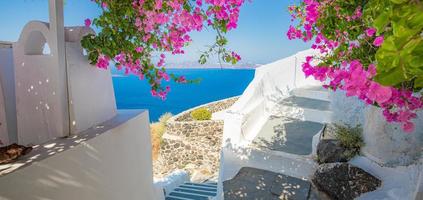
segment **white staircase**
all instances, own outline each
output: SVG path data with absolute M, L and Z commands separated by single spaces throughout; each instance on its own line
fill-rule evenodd
M 238 149 L 224 149 L 225 162 L 223 168 L 223 180 L 228 180 L 227 177 L 234 177 L 242 167 L 250 167 L 258 169 L 271 171 L 300 179 L 307 180 L 314 171 L 317 165 L 314 159 L 317 144 L 320 138 L 320 134 L 324 129 L 326 123 L 330 122 L 331 118 L 330 104 L 328 91 L 320 87 L 309 87 L 299 88 L 292 91 L 290 96 L 279 101 L 271 112 L 272 114 L 256 135 L 245 148 L 241 151 Z
M 217 192 L 217 183 L 214 182 L 200 183 L 185 182 L 177 187 L 172 191 L 168 194 L 166 196 L 165 200 L 207 200 L 211 199 L 216 196 Z

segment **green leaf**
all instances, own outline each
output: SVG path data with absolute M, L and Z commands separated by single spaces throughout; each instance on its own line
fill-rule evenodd
M 406 2 L 409 0 L 389 0 L 392 2 L 396 4 L 401 4 Z
M 401 69 L 399 68 L 395 68 L 385 73 L 378 73 L 375 77 L 375 81 L 376 81 L 383 85 L 389 86 L 393 86 L 397 85 L 406 80 Z
M 389 17 L 387 13 L 385 12 L 381 14 L 374 20 L 373 25 L 377 30 L 378 34 L 379 34 L 384 31 L 385 26 L 389 23 Z

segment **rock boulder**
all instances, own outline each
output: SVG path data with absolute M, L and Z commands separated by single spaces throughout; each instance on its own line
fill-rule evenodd
M 381 185 L 381 181 L 377 178 L 357 167 L 351 165 L 347 163 L 329 163 L 320 165 L 316 171 L 312 180 L 318 189 L 324 192 L 329 196 L 334 199 L 347 200 L 353 199 L 361 195 L 361 194 L 375 190 Z
M 348 158 L 345 153 L 347 150 L 343 147 L 341 145 L 340 141 L 335 139 L 325 139 L 320 141 L 317 147 L 317 152 L 318 160 L 319 164 L 325 163 L 342 162 L 347 162 Z

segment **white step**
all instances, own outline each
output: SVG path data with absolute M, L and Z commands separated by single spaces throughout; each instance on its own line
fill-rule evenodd
M 165 199 L 168 200 L 206 200 L 211 199 L 211 198 L 216 196 L 217 192 L 217 184 L 213 183 L 197 183 L 185 182 L 174 189 L 167 195 Z
M 320 134 L 323 130 L 325 126 L 324 124 L 313 122 L 307 121 L 303 121 L 296 119 L 282 117 L 280 118 L 271 117 L 256 136 L 252 142 L 251 146 L 256 148 L 265 150 L 273 152 L 281 152 L 280 156 L 288 154 L 299 156 L 306 156 L 311 157 L 314 152 L 314 145 L 316 139 L 318 140 Z
M 268 150 L 258 149 L 250 147 L 247 147 L 242 149 L 237 149 L 223 148 L 223 154 L 225 158 L 225 162 L 223 168 L 221 168 L 222 180 L 227 180 L 233 178 L 239 170 L 243 167 L 250 167 L 281 173 L 298 178 L 304 179 L 308 179 L 314 172 L 317 165 L 311 157 L 307 156 L 301 156 L 297 155 L 289 154 L 282 152 Z
M 274 115 L 278 117 L 288 117 L 298 119 L 305 121 L 308 121 L 322 123 L 331 123 L 331 117 L 332 113 L 330 109 L 330 102 L 321 100 L 295 96 L 291 96 L 278 103 L 273 111 Z
M 313 86 L 311 87 L 307 87 L 297 88 L 292 91 L 292 95 L 300 97 L 315 99 L 326 101 L 330 101 L 330 97 L 328 89 L 326 89 L 321 86 Z

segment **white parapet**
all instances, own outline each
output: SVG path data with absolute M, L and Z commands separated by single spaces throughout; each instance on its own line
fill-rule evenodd
M 116 105 L 111 74 L 110 70 L 99 69 L 89 63 L 87 56 L 83 55 L 83 51 L 80 41 L 85 34 L 94 33 L 92 29 L 84 27 L 67 27 L 64 31 L 63 41 L 56 40 L 56 33 L 48 23 L 33 21 L 27 24 L 24 28 L 18 42 L 13 44 L 13 52 L 15 77 L 17 132 L 18 142 L 25 145 L 30 144 L 39 144 L 55 138 L 76 134 L 88 128 L 112 118 L 116 115 Z M 61 41 L 66 49 L 65 57 L 66 61 L 62 66 L 57 64 L 60 57 L 58 46 Z
M 153 183 L 151 142 L 150 137 L 148 112 L 137 110 L 119 110 L 117 116 L 107 122 L 91 128 L 78 135 L 67 138 L 60 138 L 38 146 L 32 152 L 15 163 L 1 166 L 0 185 L 0 200 L 14 200 L 21 199 L 30 200 L 49 199 L 72 200 L 114 200 L 118 199 L 133 200 L 145 199 L 151 200 L 160 199 L 154 189 Z

